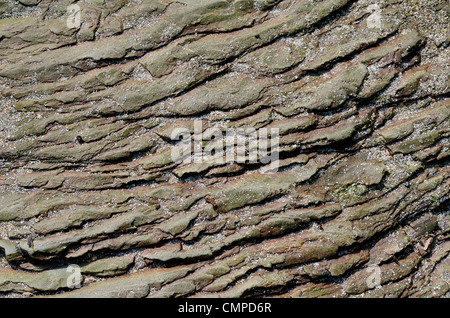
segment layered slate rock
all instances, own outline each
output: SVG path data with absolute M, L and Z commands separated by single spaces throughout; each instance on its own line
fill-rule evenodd
M 392 1 L 304 0 L 150 0 L 78 1 L 81 23 L 78 28 L 67 25 L 69 0 L 0 1 L 0 263 L 0 295 L 8 297 L 50 296 L 82 297 L 450 297 L 450 220 L 449 203 L 450 63 L 448 3 L 437 0 Z M 241 154 L 243 160 L 218 160 L 214 155 L 190 162 L 174 159 L 173 150 L 182 148 L 172 136 L 180 128 L 204 149 L 227 150 L 225 143 L 212 137 L 229 131 L 264 129 L 279 131 L 278 147 L 275 171 L 268 161 L 251 162 L 249 153 Z M 72 268 L 78 268 L 81 280 L 74 283 Z

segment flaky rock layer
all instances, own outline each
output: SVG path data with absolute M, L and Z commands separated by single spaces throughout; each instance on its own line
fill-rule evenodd
M 84 297 L 450 297 L 450 251 L 449 176 L 450 92 L 449 3 L 441 0 L 390 1 L 386 0 L 116 0 L 0 1 L 0 295 L 6 297 L 45 296 Z M 277 169 L 268 168 L 271 162 L 249 160 L 249 152 L 243 155 L 244 160 L 219 160 L 212 155 L 200 161 L 175 160 L 173 152 L 180 143 L 171 139 L 177 128 L 189 133 L 192 140 L 200 140 L 200 147 L 226 151 L 225 143 L 210 137 L 213 129 L 219 136 L 231 131 L 261 129 L 279 132 L 277 156 Z M 77 16 L 70 16 L 74 3 L 80 8 Z M 77 269 L 81 280 L 72 285 Z M 78 17 L 79 26 L 67 22 Z

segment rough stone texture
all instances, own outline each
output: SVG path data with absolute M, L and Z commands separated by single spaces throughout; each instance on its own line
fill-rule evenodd
M 449 207 L 450 63 L 449 2 L 442 0 L 176 0 L 79 0 L 81 22 L 80 28 L 67 27 L 69 0 L 0 1 L 0 273 L 0 297 L 56 296 L 75 297 L 450 297 L 450 216 Z M 263 174 L 264 163 L 207 160 L 189 163 L 174 160 L 170 153 L 176 144 L 170 137 L 176 127 L 197 135 L 195 120 L 201 120 L 203 129 L 214 128 L 221 132 L 234 128 L 279 128 L 280 170 Z M 78 265 L 82 278 L 78 288 L 70 288 L 68 265 Z M 203 134 L 203 147 L 225 147 Z M 379 270 L 378 285 L 371 284 L 375 268 Z

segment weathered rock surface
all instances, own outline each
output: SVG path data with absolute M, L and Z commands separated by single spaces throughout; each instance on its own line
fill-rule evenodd
M 356 0 L 150 0 L 78 1 L 81 23 L 78 28 L 67 25 L 69 0 L 0 1 L 0 297 L 46 296 L 77 297 L 450 297 L 450 214 L 449 207 L 450 63 L 448 3 L 440 0 L 388 1 Z M 231 130 L 279 129 L 278 170 L 269 161 L 251 162 L 249 151 L 230 160 L 215 160 L 228 149 L 224 141 L 213 137 Z M 213 149 L 217 152 L 201 161 L 188 162 L 174 159 L 173 150 L 184 148 L 172 138 L 177 131 L 188 133 L 201 149 Z M 78 284 L 72 284 L 76 268 L 80 271 Z

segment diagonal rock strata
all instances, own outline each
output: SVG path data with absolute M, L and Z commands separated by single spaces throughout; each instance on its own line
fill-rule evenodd
M 77 1 L 83 23 L 78 27 L 68 27 L 68 1 L 0 1 L 0 297 L 9 297 L 323 297 L 448 297 L 450 292 L 449 267 L 449 117 L 450 113 L 449 84 L 448 9 L 442 1 L 248 0 L 201 0 Z M 200 151 L 201 158 L 182 152 L 186 149 Z M 73 269 L 78 270 L 80 280 L 73 284 Z M 264 156 L 254 158 L 254 151 L 264 149 Z M 255 131 L 260 139 L 252 144 Z

